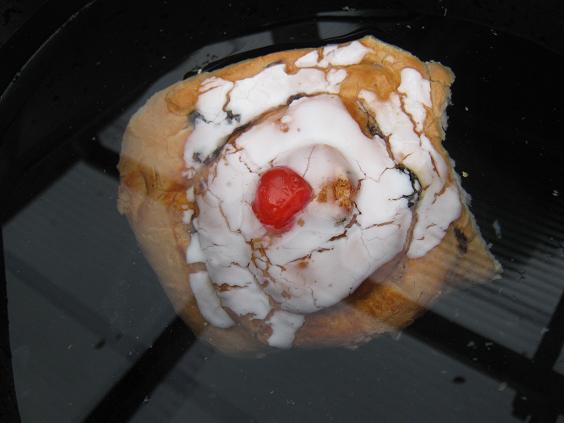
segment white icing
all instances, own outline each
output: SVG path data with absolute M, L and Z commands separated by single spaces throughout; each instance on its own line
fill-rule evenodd
M 194 188 L 192 185 L 191 187 L 187 189 L 186 193 L 186 197 L 189 202 L 193 202 L 195 201 L 195 197 Z
M 182 217 L 182 222 L 185 224 L 189 224 L 194 214 L 194 210 L 192 209 L 188 209 L 184 211 Z
M 235 263 L 225 267 L 221 266 L 209 266 L 210 277 L 216 286 L 226 285 L 230 286 L 226 289 L 220 290 L 218 294 L 224 307 L 227 307 L 240 316 L 249 315 L 253 318 L 258 319 L 263 319 L 267 316 L 271 309 L 268 298 L 258 285 L 253 275 L 248 268 L 239 266 Z
M 296 332 L 303 324 L 304 320 L 304 316 L 282 311 L 277 311 L 266 321 L 271 325 L 272 333 L 268 340 L 268 345 L 279 348 L 291 348 Z
M 298 67 L 314 67 L 317 65 L 318 61 L 318 54 L 317 50 L 314 50 L 310 52 L 301 57 L 297 60 L 295 61 L 295 65 Z
M 228 290 L 219 292 L 219 295 L 224 306 L 229 308 L 240 316 L 251 315 L 252 318 L 263 320 L 267 316 L 271 309 L 268 298 L 265 294 L 255 282 L 247 286 L 232 288 Z
M 360 63 L 365 55 L 371 50 L 358 41 L 354 41 L 344 46 L 332 45 L 324 46 L 322 54 L 323 58 L 319 59 L 318 54 L 316 50 L 309 52 L 295 61 L 295 65 L 300 68 L 309 67 L 320 67 L 325 68 L 329 66 L 345 66 Z
M 208 269 L 216 266 L 227 267 L 233 263 L 240 264 L 243 268 L 250 261 L 251 255 L 251 249 L 241 234 L 230 229 L 222 213 L 222 208 L 219 201 L 209 191 L 197 199 L 200 210 L 200 215 L 194 220 L 194 224 L 197 229 L 202 250 L 206 257 L 206 261 Z
M 247 122 L 270 108 L 286 103 L 290 96 L 300 93 L 310 94 L 329 91 L 329 85 L 324 72 L 316 69 L 303 69 L 294 74 L 286 74 L 284 64 L 270 66 L 253 77 L 237 81 L 230 95 L 229 108 L 235 113 L 241 115 L 242 122 Z
M 287 108 L 285 129 L 278 122 L 279 116 L 271 116 L 239 136 L 234 146 L 228 145 L 207 185 L 207 191 L 198 202 L 200 210 L 197 227 L 206 230 L 200 233 L 202 244 L 222 244 L 212 249 L 204 248 L 210 273 L 215 275 L 218 265 L 224 269 L 232 263 L 249 268 L 261 284 L 266 284 L 264 290 L 286 310 L 298 313 L 310 313 L 335 304 L 353 292 L 363 280 L 402 249 L 411 220 L 411 214 L 403 197 L 414 193 L 408 175 L 395 168 L 382 140 L 366 138 L 337 95 L 320 95 L 296 100 Z M 300 216 L 302 223 L 279 236 L 268 239 L 264 248 L 270 264 L 266 275 L 266 257 L 258 256 L 251 262 L 249 241 L 264 237 L 266 232 L 250 208 L 260 173 L 272 166 L 288 166 L 303 176 L 317 195 L 325 184 L 345 176 L 354 185 L 361 184 L 356 201 L 357 224 L 347 229 L 351 216 L 335 203 L 311 201 Z M 236 301 L 250 303 L 250 298 L 237 294 Z M 304 268 L 299 258 L 312 254 Z M 231 309 L 247 309 L 247 305 L 239 304 Z M 235 251 L 245 251 L 244 256 L 234 257 Z M 346 231 L 348 236 L 332 240 Z
M 216 77 L 213 77 L 203 82 L 201 92 L 203 88 L 204 90 L 199 96 L 196 105 L 196 109 L 200 114 L 204 116 L 206 121 L 210 121 L 217 125 L 226 119 L 226 113 L 223 109 L 225 102 L 225 96 L 230 92 L 234 85 L 233 82 L 224 80 Z
M 199 272 L 190 274 L 190 286 L 195 297 L 200 311 L 203 317 L 212 325 L 221 328 L 226 328 L 231 327 L 234 323 L 233 321 L 221 306 L 219 299 L 209 279 L 207 272 Z
M 285 115 L 280 119 L 281 121 L 281 123 L 286 124 L 291 122 L 291 116 L 287 115 Z
M 380 129 L 387 139 L 393 157 L 389 157 L 386 143 L 380 137 L 366 138 L 337 95 L 347 72 L 343 69 L 320 70 L 332 66 L 344 66 L 359 63 L 370 49 L 355 41 L 344 46 L 332 45 L 324 47 L 321 56 L 314 50 L 295 61 L 298 72 L 288 75 L 283 64 L 270 66 L 252 77 L 233 82 L 212 76 L 202 83 L 194 117 L 194 128 L 187 141 L 184 155 L 190 177 L 214 151 L 223 146 L 196 199 L 200 213 L 195 219 L 187 209 L 183 216 L 186 221 L 192 220 L 196 231 L 187 252 L 187 262 L 205 262 L 209 273 L 191 275 L 191 284 L 203 316 L 213 325 L 226 328 L 233 323 L 222 306 L 239 315 L 264 320 L 273 328 L 268 345 L 283 348 L 291 347 L 296 332 L 304 323 L 304 315 L 332 306 L 348 296 L 372 273 L 404 249 L 412 219 L 407 198 L 415 193 L 409 175 L 396 167 L 399 162 L 415 173 L 423 188 L 416 208 L 417 220 L 407 254 L 411 257 L 422 257 L 441 241 L 449 225 L 461 212 L 460 194 L 455 184 L 445 188 L 449 168 L 423 132 L 427 108 L 431 107 L 430 82 L 414 69 L 402 69 L 399 89 L 384 102 L 370 91 L 362 90 L 358 97 L 375 117 Z M 315 197 L 296 218 L 300 221 L 286 232 L 273 236 L 259 222 L 251 207 L 260 175 L 273 166 L 287 166 L 301 175 L 312 187 Z M 352 209 L 344 209 L 333 201 L 319 202 L 318 193 L 337 178 L 345 178 L 358 189 Z M 295 100 L 283 111 L 272 114 L 240 134 L 234 142 L 225 144 L 232 132 L 268 111 L 285 104 L 296 94 L 312 95 Z M 283 309 L 272 312 L 272 299 Z M 195 200 L 192 187 L 187 193 L 189 201 Z
M 341 47 L 327 46 L 323 48 L 323 58 L 319 63 L 319 67 L 326 67 L 330 65 L 335 66 L 345 66 L 360 63 L 365 54 L 371 51 L 371 50 L 363 45 L 358 41 L 354 41 L 349 44 Z
M 407 255 L 411 258 L 422 257 L 440 243 L 450 223 L 460 216 L 462 206 L 458 189 L 454 184 L 444 190 L 448 175 L 448 167 L 441 155 L 435 150 L 430 141 L 424 134 L 418 135 L 416 131 L 422 131 L 425 119 L 425 107 L 431 107 L 430 90 L 430 83 L 426 80 L 414 69 L 405 68 L 401 72 L 402 81 L 399 89 L 401 97 L 393 92 L 387 101 L 382 101 L 372 92 L 363 89 L 358 95 L 374 115 L 380 129 L 388 138 L 393 156 L 396 161 L 403 164 L 416 174 L 423 187 L 416 211 L 418 219 L 414 228 L 413 237 Z
M 423 130 L 423 125 L 426 115 L 426 111 L 425 107 L 431 108 L 430 87 L 430 81 L 423 78 L 421 74 L 417 70 L 410 68 L 404 68 L 401 72 L 401 82 L 397 91 L 404 95 L 403 99 L 406 112 L 410 114 L 415 122 L 417 131 L 420 132 Z
M 200 93 L 204 93 L 212 89 L 222 87 L 226 87 L 228 92 L 229 87 L 233 85 L 232 82 L 226 81 L 220 78 L 216 77 L 211 77 L 202 82 L 200 89 L 199 88 Z M 205 101 L 211 98 L 201 95 L 199 98 L 199 104 L 205 103 Z M 214 112 L 219 109 L 223 106 L 221 104 L 217 107 L 211 112 Z M 226 88 L 221 88 L 224 89 Z
M 199 240 L 199 237 L 197 233 L 193 233 L 191 236 L 191 239 L 186 252 L 186 259 L 187 263 L 191 264 L 195 263 L 204 262 L 206 261 L 206 257 L 201 248 Z
M 343 155 L 354 171 L 357 178 L 361 179 L 368 170 L 376 179 L 385 168 L 394 166 L 394 162 L 388 157 L 384 141 L 379 138 L 372 140 L 364 136 L 357 123 L 349 114 L 345 107 L 337 96 L 325 95 L 311 97 L 305 97 L 292 102 L 288 109 L 287 114 L 291 116 L 292 121 L 287 126 L 288 131 L 282 131 L 275 121 L 271 119 L 254 126 L 243 134 L 237 140 L 237 147 L 244 149 L 248 162 L 261 169 L 267 166 L 269 162 L 283 153 L 304 147 L 323 144 L 335 148 Z
M 241 287 L 250 285 L 254 283 L 255 279 L 251 272 L 246 267 L 242 267 L 236 264 L 232 264 L 224 267 L 220 266 L 214 266 L 209 269 L 209 275 L 215 285 L 225 285 Z
M 329 72 L 330 77 L 326 76 L 325 72 L 317 69 L 302 69 L 294 74 L 286 74 L 284 64 L 279 64 L 268 67 L 252 77 L 240 80 L 235 83 L 215 77 L 210 78 L 202 83 L 204 92 L 200 95 L 196 104 L 194 128 L 189 137 L 185 147 L 184 158 L 188 168 L 188 177 L 192 176 L 194 172 L 216 149 L 224 144 L 228 136 L 238 127 L 247 123 L 269 109 L 285 104 L 289 97 L 300 93 L 309 94 L 327 92 L 336 94 L 339 90 L 339 84 L 346 76 L 346 71 L 336 72 Z M 231 111 L 231 118 L 226 112 Z
M 343 69 L 330 69 L 327 75 L 327 79 L 330 85 L 327 91 L 329 92 L 333 92 L 337 93 L 339 90 L 339 84 L 347 77 L 347 72 Z

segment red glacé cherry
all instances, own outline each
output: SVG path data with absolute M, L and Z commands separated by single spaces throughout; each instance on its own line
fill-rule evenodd
M 313 195 L 313 191 L 310 185 L 298 174 L 288 167 L 274 167 L 263 174 L 260 179 L 252 206 L 253 211 L 260 222 L 267 227 L 277 232 L 281 232 L 290 229 L 294 216 L 303 209 L 311 200 Z

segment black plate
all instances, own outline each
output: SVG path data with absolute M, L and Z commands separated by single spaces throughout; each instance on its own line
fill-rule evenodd
M 421 421 L 504 422 L 532 416 L 540 421 L 554 421 L 564 413 L 564 360 L 561 351 L 564 334 L 564 257 L 562 108 L 564 63 L 560 54 L 533 42 L 488 27 L 443 16 L 429 16 L 398 10 L 342 10 L 274 21 L 261 15 L 261 9 L 237 10 L 243 21 L 211 18 L 209 14 L 179 15 L 186 9 L 165 6 L 152 10 L 97 2 L 86 7 L 44 44 L 0 99 L 0 178 L 4 201 L 1 208 L 13 372 L 22 421 L 230 421 Z M 259 359 L 234 359 L 222 356 L 196 340 L 188 329 L 176 318 L 153 273 L 143 257 L 126 222 L 116 211 L 117 164 L 121 135 L 130 116 L 152 93 L 202 68 L 212 69 L 234 60 L 284 48 L 312 45 L 369 34 L 401 47 L 426 60 L 440 60 L 456 73 L 446 146 L 463 177 L 463 185 L 473 198 L 472 207 L 483 233 L 505 270 L 501 280 L 447 296 L 404 332 L 380 338 L 356 350 L 336 349 L 284 352 Z

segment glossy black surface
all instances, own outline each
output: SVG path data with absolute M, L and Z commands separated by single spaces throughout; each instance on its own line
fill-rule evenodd
M 96 2 L 83 10 L 44 45 L 0 100 L 0 181 L 5 200 L 1 210 L 10 335 L 16 392 L 22 421 L 270 421 L 474 421 L 510 422 L 529 417 L 534 421 L 562 421 L 564 382 L 564 305 L 562 300 L 564 264 L 562 103 L 564 66 L 561 55 L 523 38 L 453 18 L 393 10 L 341 10 L 291 19 L 283 10 L 278 24 L 258 9 L 235 13 L 247 19 L 212 19 L 208 13 L 165 4 L 158 8 Z M 463 186 L 473 197 L 472 207 L 483 233 L 505 269 L 502 280 L 448 295 L 403 333 L 385 336 L 355 350 L 335 349 L 284 352 L 259 359 L 235 359 L 222 356 L 196 340 L 188 329 L 176 318 L 153 273 L 140 252 L 126 221 L 116 212 L 117 162 L 122 132 L 130 116 L 153 93 L 201 67 L 214 68 L 235 59 L 275 49 L 311 45 L 369 32 L 426 60 L 440 60 L 456 73 L 446 146 L 463 178 Z

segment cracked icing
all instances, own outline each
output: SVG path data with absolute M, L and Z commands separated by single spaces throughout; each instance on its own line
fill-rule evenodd
M 343 66 L 357 64 L 363 59 L 364 55 L 371 51 L 371 50 L 358 41 L 354 41 L 344 46 L 334 45 L 325 46 L 322 50 L 322 56 L 320 59 L 317 49 L 301 57 L 295 62 L 296 66 L 301 68 L 308 67 L 318 67 L 325 68 L 329 66 Z
M 416 211 L 417 217 L 412 239 L 407 255 L 411 258 L 422 257 L 441 241 L 450 223 L 460 216 L 462 206 L 456 184 L 447 185 L 449 181 L 448 167 L 441 155 L 435 150 L 430 141 L 421 131 L 425 116 L 425 107 L 430 107 L 430 84 L 416 70 L 406 68 L 401 71 L 402 80 L 397 93 L 392 93 L 387 101 L 382 101 L 372 92 L 363 89 L 358 95 L 369 111 L 374 114 L 377 124 L 389 143 L 394 160 L 402 164 L 416 174 L 423 188 Z
M 199 239 L 199 235 L 195 232 L 191 237 L 190 243 L 187 249 L 186 254 L 186 260 L 188 264 L 192 264 L 196 263 L 205 262 L 206 260 L 206 256 L 203 251 L 200 244 Z
M 409 117 L 414 121 L 417 134 L 422 132 L 426 114 L 426 108 L 431 108 L 430 87 L 430 81 L 423 79 L 417 70 L 409 68 L 404 68 L 401 72 L 401 83 L 398 88 L 404 108 Z
M 276 311 L 266 322 L 271 325 L 272 333 L 268 340 L 269 345 L 280 348 L 290 348 L 295 333 L 303 324 L 304 320 L 304 316 L 298 315 L 283 311 Z
M 199 308 L 204 318 L 211 324 L 217 327 L 224 328 L 230 328 L 234 323 L 227 313 L 223 309 L 208 276 L 207 272 L 198 272 L 190 274 L 190 285 L 196 299 Z
M 312 186 L 315 194 L 319 193 L 327 182 L 341 176 L 349 178 L 353 185 L 359 186 L 355 205 L 350 213 L 333 203 L 313 201 L 306 207 L 300 217 L 303 224 L 278 237 L 271 237 L 265 250 L 266 261 L 258 261 L 255 274 L 267 282 L 265 290 L 286 310 L 298 313 L 310 313 L 335 304 L 347 296 L 367 277 L 381 265 L 393 258 L 402 248 L 412 218 L 406 200 L 390 201 L 390 199 L 413 193 L 409 177 L 394 167 L 394 163 L 387 155 L 384 143 L 379 140 L 373 141 L 365 137 L 337 96 L 322 95 L 298 100 L 291 104 L 287 112 L 292 118 L 286 132 L 280 131 L 274 117 L 254 127 L 237 139 L 237 144 L 256 167 L 263 168 L 271 163 L 277 166 L 285 165 L 297 172 Z M 391 221 L 397 224 L 395 232 L 384 226 L 375 226 Z M 357 223 L 345 228 L 355 214 Z M 266 263 L 270 264 L 266 276 L 257 270 L 266 270 Z M 308 255 L 306 267 L 300 259 Z M 346 232 L 346 237 L 336 238 Z
M 252 77 L 233 82 L 214 77 L 207 79 L 202 85 L 194 113 L 192 117 L 194 121 L 194 129 L 186 146 L 184 156 L 188 169 L 195 170 L 210 157 L 214 151 L 225 143 L 227 137 L 237 128 L 247 123 L 269 109 L 286 103 L 289 97 L 302 93 L 309 94 L 327 92 L 336 94 L 339 90 L 339 84 L 346 75 L 346 70 L 331 70 L 327 72 L 315 69 L 302 69 L 294 74 L 286 74 L 284 64 L 278 64 L 269 67 Z
M 223 305 L 240 314 L 263 320 L 268 302 L 252 300 L 260 293 L 270 296 L 281 310 L 297 314 L 306 314 L 334 305 L 352 293 L 364 279 L 402 250 L 411 222 L 411 214 L 406 197 L 414 192 L 408 174 L 396 168 L 394 163 L 388 156 L 383 140 L 366 138 L 337 95 L 320 95 L 294 100 L 285 111 L 272 114 L 252 127 L 226 146 L 196 196 L 200 214 L 194 221 L 210 275 L 217 286 L 231 276 L 233 263 L 251 273 L 255 278 L 243 286 L 219 292 Z M 299 174 L 309 183 L 317 197 L 328 182 L 346 179 L 356 188 L 355 200 L 349 209 L 338 202 L 312 200 L 299 216 L 301 224 L 280 235 L 269 234 L 252 213 L 250 205 L 261 173 L 274 166 L 287 166 Z M 287 319 L 283 319 L 277 322 L 279 328 Z
M 295 61 L 299 70 L 293 74 L 286 73 L 284 64 L 271 65 L 252 77 L 233 82 L 212 76 L 202 83 L 195 111 L 191 116 L 194 127 L 185 148 L 187 175 L 196 181 L 188 194 L 197 204 L 199 212 L 185 217 L 192 220 L 195 231 L 186 255 L 188 263 L 205 262 L 208 272 L 192 273 L 191 284 L 203 316 L 214 326 L 228 327 L 233 323 L 225 309 L 237 315 L 263 321 L 271 330 L 268 345 L 283 348 L 290 347 L 296 332 L 303 324 L 304 316 L 336 304 L 348 296 L 372 273 L 406 250 L 409 257 L 421 257 L 440 242 L 449 224 L 460 215 L 461 207 L 458 189 L 451 183 L 447 165 L 423 132 L 427 110 L 431 106 L 429 81 L 414 69 L 406 68 L 401 71 L 401 85 L 384 102 L 372 91 L 360 90 L 359 105 L 375 124 L 368 139 L 337 95 L 340 84 L 348 75 L 345 69 L 318 69 L 330 66 L 359 63 L 369 50 L 360 43 L 354 42 L 344 46 L 330 46 L 310 52 Z M 314 198 L 299 214 L 294 225 L 287 232 L 272 234 L 256 219 L 251 206 L 261 174 L 275 166 L 288 166 L 307 181 L 314 191 Z M 251 122 L 250 126 L 232 136 L 236 129 Z

